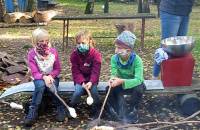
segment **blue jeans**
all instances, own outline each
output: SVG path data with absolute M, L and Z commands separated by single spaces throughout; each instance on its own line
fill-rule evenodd
M 187 35 L 188 29 L 189 20 L 189 16 L 179 16 L 171 14 L 161 11 L 160 11 L 161 27 L 162 35 L 162 39 L 164 39 L 169 37 L 178 36 L 183 36 Z
M 189 16 L 179 16 L 171 14 L 161 11 L 160 10 L 161 27 L 162 39 L 163 39 L 175 36 L 183 36 L 187 35 L 188 29 L 189 20 Z M 153 75 L 154 77 L 158 77 L 160 72 L 160 65 L 159 65 L 155 62 L 154 61 L 153 71 Z
M 85 88 L 81 87 L 83 86 L 79 84 L 75 84 L 75 93 L 74 91 L 73 95 L 71 99 L 71 103 L 69 103 L 73 106 L 79 103 L 82 95 L 86 94 L 86 92 Z M 94 105 L 98 105 L 100 102 L 99 96 L 97 88 L 97 85 L 92 85 L 91 89 L 90 90 L 92 97 L 94 100 Z
M 62 104 L 56 97 L 53 93 L 51 93 L 49 89 L 47 88 L 49 87 L 46 87 L 44 80 L 34 80 L 35 89 L 33 93 L 32 98 L 31 106 L 33 106 L 37 108 L 38 108 L 41 103 L 42 99 L 43 96 L 46 91 L 53 99 L 53 100 L 57 106 L 63 105 Z M 57 89 L 59 85 L 59 78 L 55 78 L 54 80 L 56 81 L 54 82 Z

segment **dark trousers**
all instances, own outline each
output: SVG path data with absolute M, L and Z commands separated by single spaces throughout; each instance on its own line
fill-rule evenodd
M 123 89 L 123 87 L 122 86 L 118 86 L 111 89 L 110 96 L 109 94 L 107 105 L 108 103 L 107 107 L 112 107 L 112 108 L 118 116 L 123 116 L 130 113 L 131 112 L 135 110 L 133 109 L 137 109 L 140 102 L 142 98 L 143 93 L 145 88 L 145 86 L 142 82 L 142 84 L 130 89 Z M 129 95 L 131 96 L 130 101 L 130 105 L 129 103 L 130 109 L 129 111 L 128 109 L 128 105 L 125 99 L 124 95 Z

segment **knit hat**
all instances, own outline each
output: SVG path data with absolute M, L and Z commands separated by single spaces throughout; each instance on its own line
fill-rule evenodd
M 117 44 L 126 48 L 128 48 L 133 49 L 134 47 L 135 42 L 136 38 L 136 37 L 132 32 L 125 30 L 127 31 L 123 31 L 117 38 L 115 42 Z

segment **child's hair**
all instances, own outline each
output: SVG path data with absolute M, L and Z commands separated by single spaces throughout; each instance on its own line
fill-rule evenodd
M 75 37 L 75 43 L 77 43 L 77 40 L 82 37 L 82 38 L 86 39 L 87 37 L 89 40 L 89 46 L 92 48 L 96 47 L 95 46 L 95 42 L 93 38 L 92 39 L 92 34 L 87 30 L 83 30 L 79 32 L 78 32 Z
M 36 45 L 38 41 L 39 41 L 45 37 L 48 37 L 49 39 L 49 35 L 48 31 L 44 30 L 46 29 L 40 28 L 35 29 L 32 33 L 32 41 L 33 45 Z

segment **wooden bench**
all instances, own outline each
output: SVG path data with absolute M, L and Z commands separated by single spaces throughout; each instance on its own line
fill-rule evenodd
M 145 92 L 148 93 L 167 93 L 180 94 L 189 93 L 193 93 L 200 90 L 200 79 L 193 79 L 192 84 L 191 86 L 186 86 L 176 87 L 178 86 L 164 88 L 161 80 L 145 80 L 144 82 L 147 88 Z M 14 86 L 13 86 L 9 88 L 4 92 L 1 94 L 0 99 L 0 100 L 16 93 L 27 92 L 33 92 L 34 90 L 34 86 L 33 82 L 29 82 L 27 83 L 22 84 Z M 72 82 L 60 82 L 59 88 L 59 92 L 63 92 L 65 93 L 72 94 L 74 91 L 74 83 Z M 107 82 L 100 82 L 98 85 L 98 89 L 100 94 L 105 94 L 106 86 L 108 85 Z
M 140 19 L 142 20 L 141 25 L 141 48 L 142 50 L 144 46 L 144 42 L 145 26 L 145 19 L 156 18 L 156 15 L 152 14 L 145 13 L 141 14 L 143 13 L 139 14 L 137 14 L 128 16 L 124 15 L 119 16 L 107 15 L 89 15 L 73 16 L 56 16 L 51 19 L 54 20 L 62 20 L 63 22 L 63 40 L 62 44 L 64 52 L 66 51 L 66 47 L 68 44 L 68 37 L 69 35 L 68 36 L 69 30 L 69 21 L 74 20 L 90 20 L 107 19 L 107 20 L 114 19 Z M 66 45 L 65 42 L 65 38 L 66 40 Z M 65 36 L 66 33 L 66 38 Z M 105 37 L 108 38 L 110 37 Z

